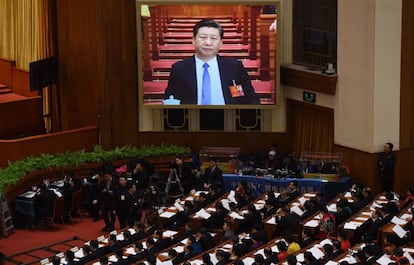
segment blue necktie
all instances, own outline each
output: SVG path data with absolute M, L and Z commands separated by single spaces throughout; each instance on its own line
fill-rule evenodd
M 209 65 L 206 63 L 203 64 L 204 72 L 203 70 L 202 87 L 202 97 L 201 104 L 204 105 L 210 105 L 211 103 L 211 85 L 210 78 L 208 70 Z

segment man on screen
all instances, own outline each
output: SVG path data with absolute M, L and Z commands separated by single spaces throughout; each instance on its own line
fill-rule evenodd
M 180 100 L 179 104 L 215 105 L 238 104 L 260 104 L 259 99 L 254 90 L 247 72 L 240 61 L 232 58 L 223 57 L 218 55 L 219 50 L 223 42 L 223 29 L 217 21 L 213 20 L 202 20 L 193 27 L 193 43 L 196 55 L 173 64 L 165 94 L 165 99 L 173 99 Z

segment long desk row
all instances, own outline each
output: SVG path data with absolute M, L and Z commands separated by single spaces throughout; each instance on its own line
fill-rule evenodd
M 226 191 L 235 190 L 239 182 L 246 182 L 253 193 L 254 191 L 253 197 L 258 197 L 262 194 L 269 191 L 279 192 L 285 190 L 288 186 L 290 182 L 296 180 L 298 183 L 301 193 L 312 192 L 316 192 L 320 191 L 324 193 L 326 199 L 330 200 L 340 193 L 345 191 L 351 187 L 351 178 L 347 177 L 343 177 L 335 182 L 328 181 L 317 179 L 307 179 L 285 178 L 275 178 L 259 177 L 248 175 L 241 176 L 234 174 L 223 174 L 223 180 Z

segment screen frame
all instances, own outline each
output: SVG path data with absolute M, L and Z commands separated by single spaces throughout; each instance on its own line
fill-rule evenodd
M 166 0 L 162 1 L 156 0 L 136 0 L 137 28 L 137 51 L 138 73 L 138 98 L 139 108 L 148 109 L 271 109 L 279 109 L 281 105 L 281 101 L 282 97 L 281 93 L 280 74 L 280 52 L 281 48 L 280 46 L 281 42 L 280 37 L 280 17 L 278 14 L 277 33 L 275 36 L 275 44 L 276 44 L 274 72 L 275 77 L 272 81 L 274 82 L 275 96 L 275 104 L 245 105 L 208 105 L 186 104 L 175 105 L 153 104 L 144 104 L 144 78 L 143 74 L 142 39 L 143 38 L 141 30 L 142 26 L 141 17 L 141 5 L 190 5 L 201 6 L 205 5 L 209 6 L 214 5 L 221 6 L 244 5 L 275 5 L 278 12 L 276 13 L 280 14 L 280 0 L 264 0 L 260 1 L 248 0 L 242 0 L 236 1 L 232 0 L 224 2 L 217 0 L 207 0 L 179 1 L 175 0 L 171 1 Z
M 52 84 L 56 83 L 57 79 L 57 59 L 54 55 L 46 58 L 35 61 L 29 63 L 29 75 L 30 91 L 35 91 L 40 90 L 45 87 Z

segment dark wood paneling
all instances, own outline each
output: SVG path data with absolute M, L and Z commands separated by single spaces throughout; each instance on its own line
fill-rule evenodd
M 39 134 L 44 132 L 44 128 L 42 114 L 42 99 L 39 97 L 34 97 L 21 100 L 6 102 L 0 104 L 0 139 L 12 139 L 20 137 L 29 136 Z
M 414 187 L 414 162 L 413 164 L 414 158 L 414 149 L 404 149 L 396 152 L 396 171 L 395 169 L 396 178 L 394 184 L 395 188 L 397 192 L 402 195 L 406 195 L 406 192 L 409 187 Z
M 11 87 L 14 93 L 24 96 L 29 97 L 39 96 L 39 92 L 37 91 L 30 91 L 30 76 L 29 71 L 22 69 L 13 67 L 11 73 L 12 83 Z
M 413 49 L 414 45 L 414 1 L 410 0 L 403 0 L 402 17 L 402 32 L 401 55 L 401 83 L 400 106 L 400 148 L 414 148 L 414 139 L 413 135 L 414 127 L 414 116 L 411 114 L 414 113 L 414 53 Z
M 61 94 L 61 117 L 62 129 L 67 129 L 90 125 L 99 125 L 101 129 L 102 144 L 107 148 L 129 143 L 135 143 L 137 127 L 137 61 L 136 38 L 135 1 L 131 0 L 120 1 L 114 0 L 58 0 L 57 5 L 58 50 L 59 68 L 59 81 L 58 88 Z
M 336 91 L 337 75 L 327 75 L 306 70 L 302 70 L 297 68 L 297 66 L 282 65 L 280 69 L 281 79 L 281 83 L 289 86 L 296 87 L 312 91 L 319 92 L 331 95 L 335 95 Z
M 379 180 L 377 168 L 377 164 L 379 157 L 379 153 L 368 153 L 337 145 L 335 145 L 335 152 L 342 152 L 344 155 L 343 160 L 343 164 L 349 167 L 353 180 L 364 184 L 372 188 L 375 193 L 376 194 L 382 191 L 381 185 Z M 408 187 L 414 187 L 414 178 L 412 177 L 414 170 L 414 164 L 411 162 L 414 161 L 414 149 L 402 150 L 396 151 L 396 162 L 395 175 L 394 188 L 396 192 L 404 196 Z
M 138 140 L 139 144 L 154 145 L 158 145 L 163 143 L 167 144 L 186 145 L 191 145 L 194 152 L 198 152 L 202 146 L 225 147 L 240 147 L 242 155 L 247 155 L 256 152 L 266 153 L 269 149 L 272 143 L 276 143 L 279 145 L 279 149 L 283 152 L 287 152 L 291 150 L 286 150 L 285 139 L 285 133 L 267 133 L 251 132 L 247 133 L 225 132 L 185 132 L 187 133 L 179 132 L 140 132 L 138 135 Z
M 99 112 L 99 102 L 102 97 L 101 90 L 104 84 L 102 68 L 104 63 L 102 54 L 103 52 L 99 23 L 97 17 L 97 12 L 98 0 L 90 0 L 86 1 L 78 0 L 56 0 L 57 12 L 57 31 L 59 74 L 59 82 L 57 86 L 60 92 L 61 98 L 61 118 L 62 130 L 71 129 L 91 125 L 97 125 L 98 121 L 97 116 Z
M 354 182 L 358 182 L 363 184 L 366 186 L 371 187 L 375 194 L 381 192 L 381 185 L 378 178 L 377 169 L 377 162 L 380 154 L 374 154 L 361 151 L 338 145 L 334 145 L 334 152 L 343 152 L 343 165 L 348 167 L 350 171 L 350 174 Z
M 49 153 L 49 154 L 60 153 L 68 151 L 74 151 L 84 149 L 87 151 L 92 151 L 94 146 L 98 144 L 98 127 L 86 127 L 77 129 L 28 137 L 12 140 L 0 140 L 0 150 L 5 150 L 0 153 L 0 168 L 7 166 L 8 160 L 12 162 L 29 156 Z
M 10 60 L 5 58 L 0 58 L 0 84 L 11 86 L 11 73 L 12 67 L 15 67 L 15 61 Z

